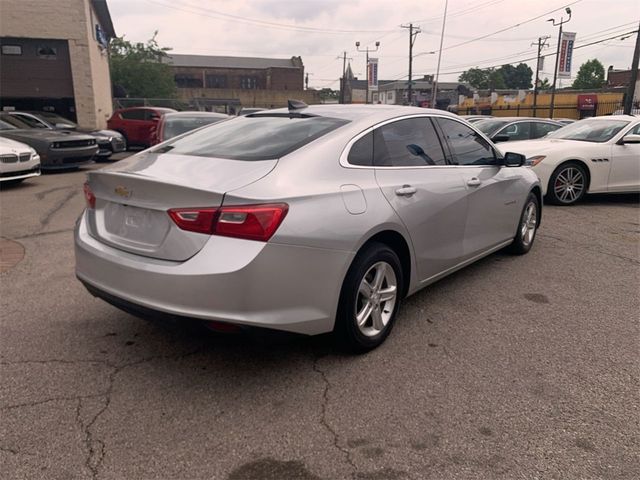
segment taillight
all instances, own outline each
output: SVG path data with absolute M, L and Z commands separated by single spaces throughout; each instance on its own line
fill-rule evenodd
M 274 234 L 288 212 L 288 204 L 263 204 L 261 205 L 250 205 L 222 207 L 218 209 L 212 208 L 182 208 L 169 210 L 169 215 L 179 228 L 189 231 L 261 241 L 268 241 Z
M 87 182 L 85 182 L 83 188 L 85 198 L 87 206 L 87 208 L 91 209 L 95 209 L 96 198 L 89 185 Z
M 179 208 L 169 210 L 168 213 L 177 226 L 184 230 L 207 234 L 211 234 L 212 232 L 217 210 L 216 208 Z

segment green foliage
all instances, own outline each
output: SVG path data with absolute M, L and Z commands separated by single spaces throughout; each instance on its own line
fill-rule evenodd
M 173 98 L 176 93 L 176 86 L 170 66 L 162 62 L 170 48 L 160 47 L 156 40 L 157 30 L 151 39 L 144 43 L 131 43 L 122 37 L 113 39 L 110 44 L 110 66 L 113 85 L 121 87 L 129 97 L 154 98 Z
M 603 64 L 597 59 L 593 59 L 587 61 L 580 66 L 577 76 L 572 86 L 573 88 L 580 89 L 597 89 L 602 87 L 605 82 L 605 70 Z
M 552 87 L 548 78 L 544 78 L 543 80 L 539 80 L 539 83 L 538 88 L 544 90 L 550 89 Z
M 510 65 L 504 65 L 497 69 L 493 68 L 484 69 L 476 68 L 472 68 L 466 71 L 459 76 L 459 81 L 467 82 L 472 86 L 478 89 L 527 89 L 532 87 L 532 79 L 533 73 L 530 67 L 523 63 L 521 63 L 516 66 Z
M 319 90 L 319 95 L 321 100 L 325 100 L 336 99 L 336 101 L 339 97 L 339 92 L 331 89 L 329 88 L 323 88 Z

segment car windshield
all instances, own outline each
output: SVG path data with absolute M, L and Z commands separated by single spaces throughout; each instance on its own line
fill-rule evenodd
M 238 117 L 228 121 L 220 122 L 177 139 L 154 150 L 162 153 L 170 151 L 177 154 L 251 161 L 258 160 L 277 159 L 348 123 L 348 120 L 325 117 L 291 117 L 285 113 L 281 115 L 258 115 Z
M 624 128 L 630 122 L 623 120 L 612 120 L 590 119 L 585 119 L 565 126 L 549 134 L 547 138 L 574 140 L 600 143 L 608 141 Z
M 487 120 L 482 120 L 474 122 L 474 126 L 484 133 L 490 135 L 496 131 L 500 128 L 509 123 L 510 121 L 506 120 L 502 120 L 486 119 Z
M 225 119 L 224 117 L 200 115 L 194 116 L 172 116 L 170 115 L 164 118 L 163 136 L 162 140 L 167 140 L 181 134 Z
M 4 114 L 0 116 L 0 121 L 2 121 L 4 125 L 8 125 L 6 126 L 10 128 L 3 128 L 4 130 L 15 129 L 30 129 L 31 127 L 26 123 L 22 121 L 18 118 L 14 116 L 8 114 Z
M 12 118 L 17 118 L 26 125 L 30 128 L 42 129 L 46 129 L 51 128 L 43 121 L 38 119 L 33 116 L 28 115 L 24 114 L 17 114 L 13 115 L 12 114 Z
M 50 112 L 36 112 L 32 113 L 37 117 L 42 118 L 50 123 L 55 124 L 64 124 L 76 127 L 77 125 L 76 123 L 57 114 Z

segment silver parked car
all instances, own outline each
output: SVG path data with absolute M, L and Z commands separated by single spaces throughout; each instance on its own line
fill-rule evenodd
M 366 351 L 382 343 L 391 330 L 402 298 L 505 246 L 522 255 L 530 250 L 541 218 L 541 191 L 537 176 L 524 164 L 524 155 L 508 153 L 503 156 L 483 134 L 455 115 L 437 110 L 396 106 L 307 106 L 293 103 L 289 108 L 242 116 L 203 128 L 150 149 L 107 168 L 89 172 L 85 190 L 87 206 L 75 230 L 76 275 L 91 293 L 123 309 L 141 314 L 157 313 L 309 334 L 332 332 L 351 350 Z

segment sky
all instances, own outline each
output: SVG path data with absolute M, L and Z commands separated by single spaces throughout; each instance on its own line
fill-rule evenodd
M 444 0 L 107 0 L 117 35 L 132 41 L 147 41 L 157 29 L 157 40 L 161 46 L 172 48 L 172 53 L 283 58 L 301 55 L 309 80 L 309 88 L 338 88 L 343 65 L 342 56 L 345 51 L 356 76 L 365 79 L 365 53 L 357 51 L 355 43 L 360 41 L 360 49 L 375 49 L 375 42 L 381 42 L 378 51 L 369 55 L 379 59 L 379 79 L 406 79 L 408 74 L 409 30 L 400 26 L 412 23 L 422 31 L 415 38 L 413 68 L 414 78 L 436 73 L 445 4 Z M 622 40 L 623 34 L 637 30 L 640 19 L 640 0 L 448 0 L 443 47 L 441 52 L 440 81 L 456 81 L 461 71 L 474 67 L 488 67 L 525 60 L 535 71 L 536 43 L 541 36 L 550 36 L 545 52 L 555 51 L 559 31 L 547 19 L 567 19 L 566 6 L 572 9 L 572 19 L 562 27 L 565 31 L 577 33 L 572 69 L 574 77 L 581 63 L 593 58 L 599 59 L 606 68 L 630 69 L 635 42 L 635 33 Z M 546 61 L 541 77 L 551 79 L 555 60 L 553 56 Z M 593 45 L 586 44 L 616 37 Z M 568 79 L 560 85 L 570 85 Z

